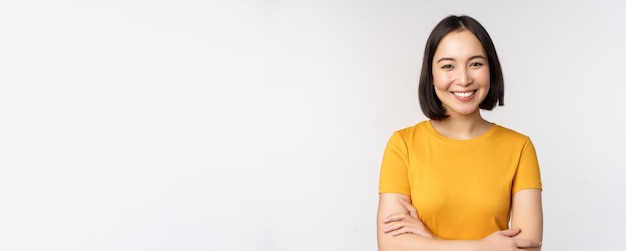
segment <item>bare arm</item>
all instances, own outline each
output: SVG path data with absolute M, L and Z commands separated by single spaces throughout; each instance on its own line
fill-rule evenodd
M 403 234 L 395 236 L 384 232 L 386 225 L 383 220 L 386 216 L 401 213 L 410 214 L 402 203 L 401 200 L 409 200 L 408 195 L 389 193 L 381 193 L 379 196 L 379 205 L 377 219 L 377 234 L 379 251 L 407 251 L 411 250 L 418 251 L 426 250 L 455 251 L 494 251 L 517 250 L 521 248 L 536 247 L 540 246 L 540 242 L 514 238 L 519 232 L 519 229 L 504 230 L 495 232 L 483 239 L 479 240 L 442 240 L 434 238 L 430 238 L 419 235 L 411 234 Z
M 409 196 L 403 194 L 387 193 L 383 193 L 379 195 L 379 205 L 377 217 L 377 234 L 379 251 L 404 251 L 413 250 L 417 251 L 422 250 L 460 250 L 479 250 L 476 241 L 447 241 L 424 237 L 419 235 L 409 234 L 405 234 L 394 236 L 393 235 L 384 233 L 385 224 L 383 223 L 383 219 L 387 216 L 400 213 L 408 213 L 404 206 L 402 205 L 401 200 L 405 200 L 410 201 Z
M 516 192 L 513 194 L 512 203 L 511 226 L 513 228 L 521 228 L 521 233 L 514 238 L 526 239 L 529 240 L 542 241 L 543 227 L 543 217 L 542 208 L 541 189 L 525 189 Z M 542 248 L 538 247 L 536 248 L 528 249 L 526 250 L 538 251 Z

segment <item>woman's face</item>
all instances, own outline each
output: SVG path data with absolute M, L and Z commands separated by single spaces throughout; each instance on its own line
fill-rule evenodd
M 435 52 L 432 65 L 433 81 L 436 94 L 441 101 L 448 115 L 453 117 L 461 115 L 473 115 L 479 112 L 479 105 L 486 97 L 490 87 L 490 80 L 489 67 L 486 53 L 480 42 L 473 33 L 466 29 L 459 31 L 453 31 L 442 38 Z

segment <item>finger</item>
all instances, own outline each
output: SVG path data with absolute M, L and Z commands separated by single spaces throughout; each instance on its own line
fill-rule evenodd
M 416 229 L 408 227 L 404 227 L 402 228 L 397 230 L 390 233 L 393 236 L 397 236 L 403 234 L 410 234 L 417 235 L 428 238 L 432 238 L 434 237 L 430 234 L 426 232 L 420 231 Z
M 406 200 L 402 199 L 401 202 L 405 208 L 406 208 L 409 213 L 410 216 L 417 219 L 418 217 L 417 211 L 415 207 L 410 203 Z
M 388 233 L 392 231 L 395 231 L 404 227 L 405 225 L 406 224 L 398 223 L 394 223 L 385 227 L 383 230 L 384 233 Z
M 392 236 L 396 236 L 407 233 L 405 231 L 397 230 L 399 231 L 394 231 L 390 233 Z
M 381 221 L 384 223 L 388 223 L 396 221 L 400 221 L 404 219 L 405 219 L 406 215 L 405 213 L 398 213 L 400 214 L 395 214 L 388 216 Z
M 410 234 L 414 232 L 412 231 L 408 228 L 404 227 L 405 228 L 401 228 L 394 231 L 390 233 L 393 236 L 397 236 L 403 234 Z
M 542 243 L 543 242 L 538 241 L 521 239 L 514 239 L 515 245 L 519 248 L 534 248 L 541 247 Z
M 505 236 L 509 237 L 513 237 L 519 234 L 521 229 L 519 228 L 513 228 L 515 229 L 511 229 L 503 230 L 499 231 L 499 233 Z

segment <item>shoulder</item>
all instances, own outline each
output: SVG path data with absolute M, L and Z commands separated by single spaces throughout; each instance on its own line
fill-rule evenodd
M 530 141 L 530 137 L 525 134 L 521 133 L 517 131 L 497 124 L 494 124 L 497 130 L 498 137 L 511 140 L 528 141 Z
M 430 135 L 430 125 L 429 121 L 422 121 L 418 123 L 395 131 L 394 130 L 393 134 L 389 140 L 390 143 L 396 145 L 401 145 L 408 149 L 413 148 L 416 143 L 421 142 Z
M 403 138 L 410 137 L 416 134 L 422 133 L 426 131 L 430 125 L 429 121 L 425 120 L 427 121 L 422 121 L 416 124 L 394 131 L 394 135 L 397 135 L 403 137 Z
M 519 149 L 524 149 L 529 147 L 534 148 L 533 142 L 529 136 L 525 134 L 509 128 L 495 124 L 493 125 L 497 127 L 496 129 L 496 133 L 494 133 L 495 139 L 491 142 L 501 145 L 505 145 Z

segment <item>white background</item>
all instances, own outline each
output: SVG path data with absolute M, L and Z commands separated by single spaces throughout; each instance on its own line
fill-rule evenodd
M 505 106 L 484 114 L 489 120 L 531 136 L 537 149 L 543 176 L 545 225 L 544 250 L 622 250 L 626 222 L 624 198 L 626 124 L 622 117 L 625 109 L 626 5 L 611 1 L 588 3 L 529 1 L 521 3 L 447 1 L 439 3 L 405 1 L 2 1 L 0 7 L 0 250 L 376 250 L 375 221 L 379 167 L 385 143 L 392 132 L 424 120 L 417 101 L 417 84 L 425 40 L 436 23 L 449 14 L 473 15 L 490 32 L 500 56 L 506 83 Z

